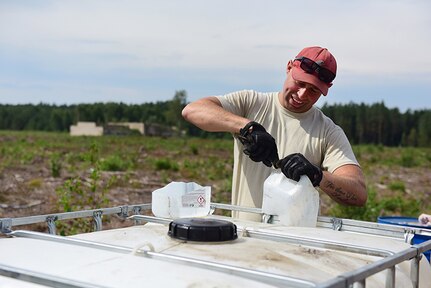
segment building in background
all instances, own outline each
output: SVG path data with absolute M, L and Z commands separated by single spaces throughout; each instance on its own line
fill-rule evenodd
M 95 122 L 78 122 L 77 125 L 70 125 L 70 136 L 91 136 L 114 135 L 138 135 L 149 136 L 170 137 L 177 134 L 172 128 L 164 125 L 154 123 L 148 124 L 141 123 L 137 122 L 111 122 L 103 126 L 97 126 Z
M 98 127 L 95 122 L 78 122 L 77 125 L 71 125 L 70 128 L 70 135 L 73 136 L 99 136 L 103 135 L 104 129 L 103 127 Z

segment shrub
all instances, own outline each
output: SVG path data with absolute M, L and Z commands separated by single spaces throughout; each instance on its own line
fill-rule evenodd
M 191 146 L 190 144 L 190 150 L 193 155 L 197 155 L 199 154 L 198 147 L 196 145 L 192 144 Z
M 368 188 L 368 199 L 365 207 L 346 206 L 338 204 L 329 211 L 329 214 L 335 217 L 369 221 L 375 222 L 379 216 L 392 215 L 412 216 L 416 217 L 420 211 L 420 201 L 406 197 L 404 195 L 399 195 L 387 197 L 378 197 L 376 190 L 373 188 Z
M 155 162 L 155 169 L 158 170 L 167 170 L 178 171 L 179 169 L 179 168 L 178 164 L 174 162 L 169 159 L 165 159 L 161 158 L 163 159 L 157 159 Z
M 100 168 L 103 171 L 125 171 L 132 167 L 133 165 L 130 161 L 126 160 L 121 157 L 117 155 L 112 155 L 104 159 L 99 162 Z
M 404 167 L 414 167 L 418 165 L 418 164 L 414 155 L 413 151 L 410 149 L 405 149 L 407 150 L 402 150 L 401 155 L 400 161 L 400 165 Z
M 94 142 L 91 146 L 86 159 L 91 162 L 91 166 L 95 166 L 86 171 L 86 175 L 81 176 L 76 176 L 64 182 L 62 186 L 59 186 L 56 190 L 59 200 L 58 204 L 60 209 L 65 212 L 100 208 L 109 205 L 109 200 L 106 195 L 111 186 L 118 180 L 114 175 L 108 181 L 104 181 L 101 178 L 101 166 L 99 162 L 98 155 L 99 148 Z M 68 222 L 60 222 L 58 226 L 61 235 L 67 235 L 91 231 L 93 226 L 91 222 L 84 219 L 75 219 Z
M 61 159 L 59 154 L 53 154 L 50 161 L 51 165 L 51 169 L 52 177 L 56 178 L 59 177 L 60 177 L 62 166 Z
M 390 190 L 395 191 L 400 191 L 405 192 L 406 189 L 405 186 L 404 182 L 398 181 L 393 181 L 395 182 L 391 182 L 388 187 L 389 187 Z

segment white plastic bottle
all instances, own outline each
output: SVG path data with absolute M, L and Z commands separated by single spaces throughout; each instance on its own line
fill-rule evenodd
M 319 193 L 313 186 L 311 182 L 307 176 L 301 176 L 300 180 L 297 182 L 286 177 L 283 173 L 276 171 L 267 178 L 264 183 L 264 188 L 262 212 L 267 215 L 276 215 L 282 225 L 289 226 L 316 227 L 317 221 L 317 217 L 319 209 Z
M 152 212 L 156 217 L 172 218 L 195 217 L 204 216 L 208 215 L 210 210 L 211 190 L 210 186 L 203 187 L 193 182 L 188 183 L 182 182 L 172 182 L 164 187 L 156 190 L 152 192 Z

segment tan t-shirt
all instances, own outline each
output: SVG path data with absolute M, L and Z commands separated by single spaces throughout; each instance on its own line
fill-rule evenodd
M 245 90 L 217 97 L 220 101 L 224 109 L 233 113 L 258 122 L 274 137 L 278 148 L 278 154 L 281 159 L 292 153 L 301 153 L 312 163 L 327 171 L 332 172 L 342 165 L 350 164 L 359 165 L 355 157 L 350 144 L 343 130 L 317 108 L 313 106 L 310 110 L 304 113 L 293 113 L 281 106 L 278 97 L 278 92 L 262 93 L 249 90 Z M 232 190 L 232 204 L 248 207 L 262 207 L 263 191 L 263 183 L 274 169 L 253 161 L 242 152 L 244 146 L 235 137 L 234 150 L 234 164 Z M 261 220 L 258 214 L 241 213 L 233 213 L 234 217 L 257 221 Z

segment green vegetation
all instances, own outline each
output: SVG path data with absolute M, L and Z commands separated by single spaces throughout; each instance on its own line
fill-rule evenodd
M 416 217 L 424 211 L 430 211 L 431 207 L 430 195 L 423 191 L 431 192 L 431 184 L 415 171 L 422 171 L 424 176 L 429 175 L 431 164 L 430 157 L 426 157 L 431 153 L 431 148 L 417 148 L 385 147 L 381 145 L 362 145 L 360 146 L 354 146 L 355 153 L 364 171 L 367 181 L 368 199 L 365 207 L 350 207 L 334 204 L 328 210 L 327 214 L 332 216 L 346 218 L 370 221 L 375 221 L 380 216 L 387 216 L 396 215 Z M 411 169 L 411 175 L 415 176 L 414 180 L 406 176 L 407 169 Z M 415 191 L 408 191 L 409 186 L 414 187 Z M 377 191 L 376 186 L 380 187 Z M 375 182 L 371 181 L 375 178 Z
M 378 195 L 378 192 L 372 187 L 368 187 L 368 199 L 365 207 L 354 207 L 344 206 L 337 204 L 329 212 L 330 215 L 336 217 L 369 221 L 375 222 L 379 216 L 385 216 L 398 215 L 416 217 L 422 212 L 419 200 L 411 197 L 405 197 L 405 194 L 398 193 L 388 196 L 384 196 Z
M 83 104 L 68 106 L 64 105 L 58 106 L 45 104 L 31 105 L 10 105 L 0 104 L 0 130 L 25 130 L 63 132 L 69 131 L 70 126 L 75 124 L 79 121 L 90 121 L 102 125 L 112 122 L 139 122 L 149 124 L 156 124 L 166 127 L 172 127 L 177 131 L 185 132 L 188 136 L 212 138 L 229 138 L 228 133 L 208 133 L 185 121 L 181 116 L 181 112 L 187 103 L 187 94 L 185 90 L 180 90 L 175 93 L 172 100 L 160 102 L 129 105 L 122 103 L 105 103 Z M 324 105 L 321 110 L 343 129 L 353 145 L 382 145 L 392 147 L 402 146 L 407 147 L 431 147 L 431 110 L 407 111 L 402 113 L 397 109 L 389 109 L 382 102 L 370 105 L 349 103 L 345 104 Z M 404 160 L 406 165 L 410 165 L 408 154 Z M 23 161 L 32 161 L 29 157 Z
M 58 196 L 58 203 L 60 211 L 67 212 L 83 210 L 95 209 L 109 206 L 109 200 L 107 196 L 108 191 L 117 180 L 115 176 L 110 177 L 107 182 L 104 183 L 101 178 L 101 167 L 103 167 L 106 162 L 98 160 L 99 148 L 97 144 L 93 142 L 90 146 L 88 153 L 86 154 L 86 158 L 92 167 L 86 173 L 80 176 L 76 176 L 65 181 L 63 185 L 57 187 L 56 192 Z M 92 225 L 84 219 L 73 219 L 67 223 L 61 222 L 59 224 L 59 231 L 61 235 L 68 235 L 77 233 L 78 231 L 83 232 L 88 232 L 92 231 Z
M 100 160 L 99 166 L 102 171 L 126 171 L 133 168 L 135 164 L 132 159 L 128 159 L 128 158 L 125 159 L 119 155 L 115 154 L 113 155 L 108 156 L 104 159 Z
M 30 170 L 36 171 L 32 179 L 27 179 L 17 191 L 30 191 L 46 189 L 44 178 L 51 177 L 56 178 L 56 195 L 52 196 L 54 203 L 45 204 L 55 206 L 58 212 L 74 211 L 109 206 L 110 193 L 116 188 L 127 189 L 153 189 L 138 178 L 144 175 L 150 179 L 152 184 L 157 183 L 160 187 L 172 181 L 196 182 L 202 185 L 212 185 L 212 202 L 229 203 L 232 180 L 233 144 L 231 139 L 169 138 L 134 136 L 72 137 L 65 133 L 0 131 L 0 172 L 4 173 L 11 169 Z M 380 145 L 355 145 L 353 148 L 366 176 L 369 195 L 367 205 L 361 208 L 341 206 L 323 196 L 322 215 L 373 221 L 379 216 L 398 215 L 416 217 L 421 211 L 431 211 L 431 181 L 429 176 L 431 164 L 431 148 L 391 147 Z M 65 222 L 59 229 L 60 233 L 71 234 L 77 231 L 90 231 L 91 223 L 78 222 L 72 223 Z M 0 192 L 0 201 L 6 202 L 9 196 Z M 40 171 L 48 171 L 42 177 Z
M 395 147 L 400 145 L 404 146 L 419 147 L 430 147 L 431 139 L 431 110 L 426 110 L 414 111 L 408 110 L 402 114 L 397 108 L 389 109 L 382 102 L 370 105 L 350 103 L 346 105 L 324 105 L 321 110 L 337 124 L 342 127 L 351 143 L 358 145 L 363 144 L 383 145 Z
M 57 153 L 53 153 L 51 157 L 51 168 L 52 176 L 55 177 L 60 177 L 62 164 L 61 163 L 61 159 L 59 154 Z

